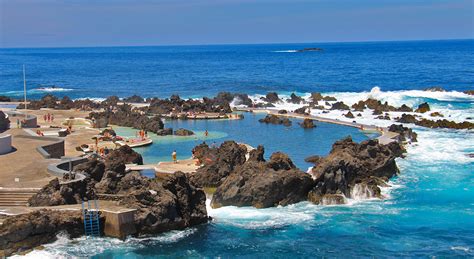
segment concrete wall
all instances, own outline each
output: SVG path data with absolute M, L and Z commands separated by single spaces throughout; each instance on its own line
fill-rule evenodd
M 4 135 L 0 136 L 0 155 L 3 154 L 11 152 L 12 148 L 12 136 L 10 135 Z
M 60 158 L 65 155 L 65 151 L 64 140 L 60 140 L 57 142 L 41 146 L 37 148 L 38 152 L 39 152 L 46 158 Z
M 136 230 L 134 222 L 134 218 L 135 210 L 131 210 L 127 211 L 123 211 L 119 212 L 113 211 L 102 211 L 103 215 L 105 216 L 105 220 L 104 233 L 106 236 L 118 238 L 123 239 L 129 235 L 135 234 Z

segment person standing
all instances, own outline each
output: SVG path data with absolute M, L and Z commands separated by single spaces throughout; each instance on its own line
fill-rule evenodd
M 172 153 L 172 159 L 174 163 L 177 163 L 177 154 L 175 149 Z
M 54 120 L 54 114 L 51 114 L 51 122 L 55 121 Z

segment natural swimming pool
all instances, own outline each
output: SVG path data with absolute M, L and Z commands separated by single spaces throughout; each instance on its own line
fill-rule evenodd
M 154 163 L 171 160 L 171 154 L 175 149 L 179 159 L 186 159 L 191 157 L 191 149 L 203 142 L 218 145 L 226 140 L 233 140 L 253 146 L 264 145 L 266 159 L 274 152 L 279 151 L 287 153 L 296 165 L 302 170 L 306 170 L 311 164 L 304 162 L 305 158 L 312 155 L 327 155 L 335 141 L 350 135 L 354 140 L 359 142 L 371 138 L 378 137 L 376 133 L 370 134 L 364 133 L 356 128 L 328 123 L 316 122 L 317 127 L 312 129 L 303 129 L 298 123 L 303 120 L 292 118 L 292 126 L 286 127 L 282 125 L 265 124 L 258 121 L 266 115 L 261 113 L 244 113 L 244 119 L 238 120 L 165 120 L 165 127 L 170 127 L 174 129 L 183 128 L 194 131 L 196 135 L 183 137 L 179 136 L 158 136 L 154 134 L 148 134 L 153 140 L 153 144 L 149 146 L 134 148 L 137 152 L 141 153 L 146 164 Z M 135 129 L 120 127 L 113 127 L 119 136 L 135 137 Z M 204 133 L 207 129 L 210 134 L 206 137 Z

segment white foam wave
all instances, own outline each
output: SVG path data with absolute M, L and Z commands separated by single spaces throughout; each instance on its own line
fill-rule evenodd
M 39 87 L 41 88 L 37 88 L 30 91 L 33 92 L 59 92 L 71 91 L 75 90 L 70 88 L 52 87 Z
M 280 53 L 294 53 L 299 51 L 297 50 L 279 50 L 277 51 L 273 51 L 271 52 Z

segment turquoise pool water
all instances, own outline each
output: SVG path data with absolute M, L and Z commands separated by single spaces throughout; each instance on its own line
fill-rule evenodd
M 299 168 L 306 170 L 311 164 L 304 162 L 305 158 L 311 155 L 327 155 L 334 141 L 350 135 L 356 141 L 361 141 L 379 135 L 375 134 L 366 134 L 355 128 L 327 123 L 316 122 L 317 127 L 312 129 L 304 129 L 298 124 L 302 119 L 292 119 L 292 126 L 288 127 L 281 125 L 265 124 L 257 121 L 266 114 L 258 113 L 244 113 L 244 119 L 240 120 L 168 120 L 164 123 L 166 127 L 189 129 L 197 133 L 193 136 L 182 137 L 176 136 L 158 136 L 154 134 L 149 134 L 155 143 L 151 145 L 134 149 L 143 155 L 145 163 L 156 163 L 160 161 L 170 161 L 173 150 L 177 151 L 178 159 L 186 159 L 191 157 L 191 150 L 197 145 L 203 142 L 213 145 L 218 145 L 226 140 L 233 140 L 253 146 L 264 145 L 267 159 L 273 152 L 280 151 L 287 153 Z M 113 127 L 120 136 L 135 136 L 136 130 L 122 127 Z M 204 133 L 207 129 L 210 134 L 206 137 Z

